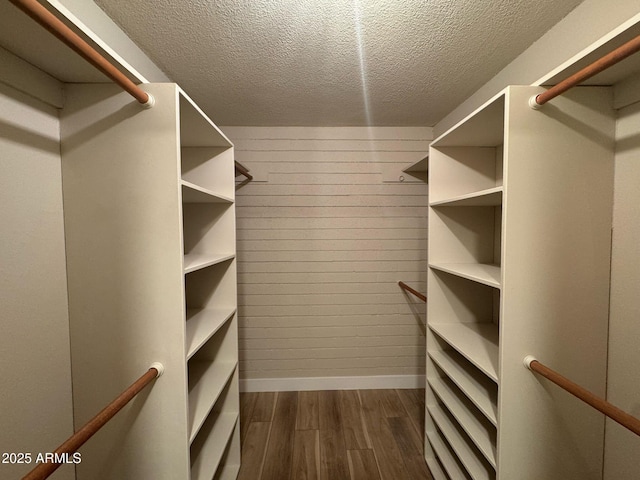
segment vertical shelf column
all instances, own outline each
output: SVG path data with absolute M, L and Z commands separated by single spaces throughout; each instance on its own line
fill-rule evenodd
M 77 466 L 77 478 L 151 478 L 162 480 L 234 478 L 240 463 L 238 428 L 239 413 L 233 145 L 176 84 L 147 84 L 143 87 L 157 99 L 154 108 L 142 109 L 115 85 L 68 85 L 67 105 L 61 113 L 64 205 L 68 271 L 75 423 L 83 423 L 154 361 L 165 364 L 165 373 L 149 392 L 138 397 L 83 448 L 83 463 Z
M 445 470 L 448 479 L 469 478 L 475 480 L 493 480 L 497 478 L 497 447 L 500 323 L 500 308 L 502 280 L 502 262 L 504 114 L 505 96 L 500 94 L 478 112 L 432 143 L 430 150 L 430 186 L 427 363 L 427 438 L 430 467 Z
M 427 369 L 426 458 L 430 465 L 450 478 L 538 480 L 543 477 L 573 480 L 598 477 L 602 469 L 603 416 L 532 375 L 521 364 L 526 354 L 536 354 L 553 368 L 562 371 L 601 396 L 605 389 L 615 116 L 611 106 L 611 91 L 601 87 L 578 87 L 539 111 L 528 108 L 528 98 L 544 89 L 537 87 L 509 87 L 432 143 L 430 149 L 430 182 Z
M 186 328 L 187 336 L 186 355 L 189 398 L 188 406 L 191 479 L 235 478 L 240 468 L 237 303 L 235 244 L 235 187 L 233 145 L 184 93 L 180 92 L 180 132 L 182 215 L 184 256 Z
M 72 372 L 75 423 L 80 426 L 100 410 L 154 362 L 162 362 L 166 371 L 152 388 L 141 394 L 82 448 L 83 462 L 76 467 L 78 479 L 111 478 L 186 479 L 189 473 L 186 414 L 187 402 L 185 360 L 184 298 L 182 264 L 181 206 L 179 197 L 177 96 L 175 85 L 144 85 L 157 101 L 154 108 L 143 109 L 116 85 L 68 84 L 65 107 L 61 112 L 61 143 L 66 246 L 68 274 Z
M 499 419 L 500 471 L 502 478 L 560 478 L 570 480 L 601 477 L 604 424 L 602 415 L 527 371 L 520 365 L 525 355 L 532 354 L 595 393 L 604 397 L 606 386 L 609 275 L 611 241 L 615 113 L 610 89 L 605 87 L 576 87 L 539 110 L 527 107 L 528 98 L 544 89 L 537 87 L 510 87 L 506 107 L 507 141 L 505 145 L 505 201 L 502 309 L 504 321 L 501 327 Z

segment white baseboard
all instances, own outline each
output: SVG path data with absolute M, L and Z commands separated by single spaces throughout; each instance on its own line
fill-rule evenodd
M 272 378 L 240 379 L 239 387 L 241 392 L 270 392 L 293 391 L 334 390 L 375 389 L 413 389 L 425 387 L 425 379 L 424 375 L 391 375 L 385 376 L 339 377 L 308 377 L 286 378 Z

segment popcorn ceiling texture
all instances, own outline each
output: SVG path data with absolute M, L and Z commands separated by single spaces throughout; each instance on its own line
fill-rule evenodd
M 581 2 L 577 0 L 204 0 L 179 1 L 167 0 L 95 0 L 173 81 L 177 81 L 219 125 L 254 125 L 267 126 L 290 125 L 324 126 L 363 125 L 433 125 L 487 81 Z

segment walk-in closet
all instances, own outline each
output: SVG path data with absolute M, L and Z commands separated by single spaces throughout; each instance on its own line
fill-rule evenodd
M 0 319 L 1 479 L 117 480 L 636 480 L 640 450 L 640 295 L 640 7 L 632 0 L 553 0 L 500 2 L 381 0 L 236 1 L 0 0 Z

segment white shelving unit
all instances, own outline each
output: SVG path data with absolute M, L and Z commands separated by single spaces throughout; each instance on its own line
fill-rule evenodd
M 607 88 L 576 88 L 540 112 L 528 107 L 528 98 L 543 90 L 538 87 L 509 87 L 433 142 L 429 154 L 429 255 L 427 319 L 427 400 L 425 457 L 436 478 L 486 480 L 561 478 L 565 480 L 596 478 L 593 472 L 600 472 L 604 422 L 601 416 L 557 390 L 547 390 L 522 364 L 525 355 L 533 354 L 601 396 L 605 389 L 610 234 L 613 175 L 613 141 L 614 116 Z M 562 455 L 569 444 L 576 455 Z
M 165 373 L 148 392 L 137 397 L 131 408 L 111 422 L 85 448 L 82 465 L 78 465 L 79 478 L 117 478 L 192 479 L 235 478 L 240 466 L 235 235 L 235 193 L 233 145 L 176 84 L 147 84 L 143 87 L 156 98 L 156 106 L 144 111 L 128 95 L 113 85 L 76 84 L 67 86 L 67 103 L 61 113 L 63 178 L 73 372 L 75 422 L 84 422 L 120 391 L 123 379 L 135 378 L 156 360 L 164 364 Z

